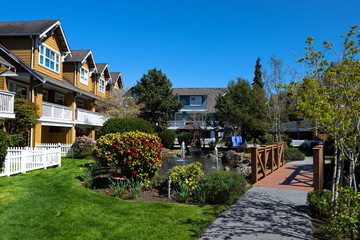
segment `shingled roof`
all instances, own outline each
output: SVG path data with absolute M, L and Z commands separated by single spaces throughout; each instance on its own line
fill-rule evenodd
M 120 81 L 119 83 L 119 87 L 122 88 L 123 88 L 122 77 L 120 72 L 110 72 L 111 80 L 109 83 L 115 85 L 116 83 L 116 82 Z
M 66 62 L 82 62 L 90 53 L 91 55 L 91 50 L 71 50 L 71 56 L 69 55 L 63 60 Z
M 102 74 L 104 72 L 105 68 L 108 68 L 108 64 L 106 63 L 96 63 L 96 66 L 98 73 Z
M 215 112 L 215 107 L 217 100 L 217 96 L 220 95 L 224 95 L 226 92 L 227 88 L 173 88 L 173 94 L 177 94 L 180 96 L 206 96 L 207 106 L 206 112 L 212 113 Z
M 45 32 L 49 29 L 53 27 L 55 25 L 59 23 L 59 21 L 57 20 L 38 20 L 36 21 L 18 21 L 4 22 L 0 22 L 0 36 L 18 36 L 35 35 L 39 35 Z
M 37 20 L 33 21 L 20 21 L 0 22 L 0 36 L 4 37 L 11 36 L 36 36 L 40 38 L 40 39 L 48 37 L 48 32 L 57 34 L 59 36 L 59 40 L 62 45 L 65 52 L 69 52 L 70 48 L 67 42 L 67 40 L 63 31 L 59 20 Z

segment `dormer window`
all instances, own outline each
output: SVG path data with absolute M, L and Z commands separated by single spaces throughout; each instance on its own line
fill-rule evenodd
M 89 71 L 85 68 L 82 67 L 80 70 L 80 83 L 86 85 L 87 87 L 88 83 L 89 75 Z
M 100 93 L 104 93 L 105 91 L 105 80 L 101 78 L 99 80 L 99 91 Z
M 202 97 L 200 96 L 190 96 L 190 106 L 201 106 L 202 101 Z
M 46 46 L 47 45 L 42 44 L 40 47 L 39 52 L 39 64 L 44 67 L 51 70 L 56 72 L 59 73 L 60 55 L 59 53 L 53 50 Z

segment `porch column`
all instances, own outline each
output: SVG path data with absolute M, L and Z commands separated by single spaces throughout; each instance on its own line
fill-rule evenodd
M 72 144 L 74 141 L 76 137 L 76 131 L 75 126 L 73 126 L 67 129 L 69 130 L 66 133 L 66 144 Z

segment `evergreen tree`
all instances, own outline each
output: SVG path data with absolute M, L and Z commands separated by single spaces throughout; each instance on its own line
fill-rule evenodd
M 180 110 L 184 103 L 178 101 L 178 96 L 172 93 L 172 83 L 162 71 L 155 68 L 150 70 L 149 70 L 147 74 L 144 74 L 142 78 L 138 81 L 135 87 L 135 91 L 139 92 L 139 103 L 145 104 L 141 109 L 140 117 L 152 123 L 156 131 L 156 132 L 160 132 L 167 128 L 168 124 L 168 120 L 171 114 Z
M 258 59 L 256 61 L 255 69 L 254 76 L 255 74 L 252 85 L 255 86 L 260 86 L 258 87 L 263 88 L 264 84 L 263 80 L 262 79 L 262 71 L 261 69 L 262 67 L 260 63 L 261 59 L 259 56 Z

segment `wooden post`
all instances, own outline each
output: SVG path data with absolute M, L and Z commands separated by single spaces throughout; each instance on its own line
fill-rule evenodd
M 254 147 L 251 147 L 251 165 L 252 169 L 251 180 L 252 184 L 255 184 L 258 180 L 258 149 L 255 145 Z
M 322 190 L 323 189 L 324 175 L 324 160 L 323 145 L 318 145 L 313 148 L 313 165 L 314 169 L 313 176 L 314 180 L 313 186 L 314 184 L 314 191 Z

